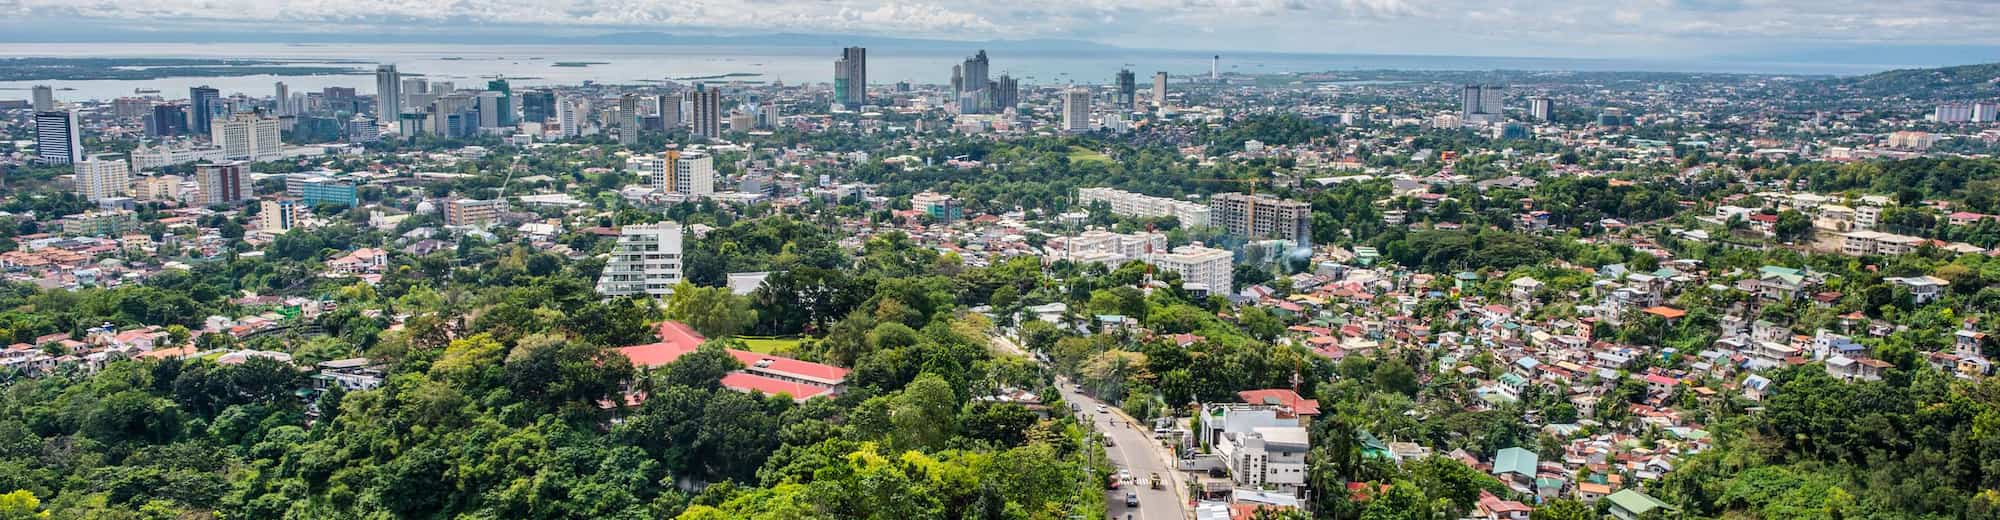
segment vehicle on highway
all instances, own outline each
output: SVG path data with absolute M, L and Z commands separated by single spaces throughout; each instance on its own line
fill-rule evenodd
M 1162 479 L 1159 473 L 1155 472 L 1150 474 L 1150 489 L 1163 489 Z
M 1100 404 L 1095 407 L 1096 413 L 1103 414 L 1108 413 L 1108 410 L 1106 406 Z
M 1110 447 L 1114 447 L 1116 446 L 1115 442 L 1110 434 L 1106 433 L 1102 435 L 1105 446 Z
M 1126 507 L 1139 507 L 1139 500 L 1136 493 L 1128 492 L 1125 498 Z

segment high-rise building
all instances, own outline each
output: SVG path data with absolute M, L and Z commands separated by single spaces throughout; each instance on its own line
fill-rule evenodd
M 36 85 L 32 87 L 32 110 L 38 112 L 43 112 L 54 111 L 56 104 L 54 99 L 52 86 L 46 85 Z
M 1535 120 L 1548 122 L 1553 120 L 1553 110 L 1551 98 L 1538 96 L 1530 98 L 1529 118 Z
M 220 94 L 218 89 L 205 86 L 190 87 L 190 103 L 188 117 L 188 126 L 192 134 L 201 135 L 211 135 L 211 130 L 210 122 L 216 117 L 227 112 L 221 101 Z
M 196 165 L 196 181 L 200 194 L 198 201 L 203 205 L 226 205 L 250 199 L 252 189 L 249 180 L 248 163 L 243 161 L 218 162 Z
M 1017 80 L 1006 74 L 1002 74 L 996 78 L 993 84 L 995 104 L 994 111 L 1001 112 L 1018 107 L 1019 101 L 1019 88 Z
M 1212 56 L 1211 65 L 1211 74 L 1210 78 L 1211 82 L 1219 82 L 1219 55 Z
M 1211 219 L 1217 225 L 1233 236 L 1246 239 L 1261 239 L 1272 238 L 1289 240 L 1300 245 L 1309 242 L 1311 237 L 1310 229 L 1311 207 L 1308 203 L 1277 198 L 1266 195 L 1248 195 L 1237 193 L 1216 194 L 1210 199 Z
M 664 94 L 656 97 L 656 112 L 660 118 L 662 130 L 671 130 L 681 127 L 684 119 L 682 110 L 683 98 L 678 94 Z
M 487 87 L 487 91 L 497 93 L 496 120 L 498 127 L 510 127 L 516 125 L 511 87 L 508 81 L 504 79 L 489 80 Z
M 1972 117 L 1974 122 L 1994 122 L 2000 118 L 2000 105 L 1993 102 L 1983 101 L 1973 103 L 1973 113 Z
M 536 123 L 545 123 L 556 115 L 556 97 L 553 91 L 545 89 L 539 89 L 524 92 L 522 98 L 522 112 L 524 121 Z
M 584 124 L 586 107 L 582 106 L 583 100 L 571 98 L 561 98 L 556 103 L 556 118 L 561 137 L 576 137 L 582 135 L 582 125 Z
M 281 151 L 279 119 L 258 113 L 244 112 L 213 120 L 211 124 L 212 131 L 211 142 L 223 149 L 224 158 L 243 160 L 265 160 L 277 156 Z
M 480 128 L 499 128 L 506 125 L 502 122 L 506 119 L 506 100 L 500 92 L 488 90 L 479 92 L 476 99 L 476 105 L 478 113 L 478 124 Z
M 681 152 L 674 159 L 674 175 L 672 192 L 693 197 L 707 196 L 714 194 L 715 171 L 713 158 L 706 153 L 698 151 Z
M 1148 256 L 1147 261 L 1162 270 L 1180 274 L 1184 288 L 1200 291 L 1213 295 L 1228 294 L 1233 290 L 1233 254 L 1229 251 L 1190 244 L 1175 248 L 1169 253 L 1158 253 Z
M 1066 132 L 1076 133 L 1087 132 L 1091 130 L 1090 121 L 1091 108 L 1090 107 L 1091 93 L 1087 90 L 1079 88 L 1073 88 L 1063 92 L 1062 129 Z
M 1933 121 L 1944 123 L 1958 123 L 1969 122 L 1973 120 L 1974 106 L 1967 104 L 1945 104 L 1934 107 Z
M 1116 75 L 1116 107 L 1120 110 L 1129 111 L 1136 108 L 1136 76 L 1131 70 L 1121 69 Z
M 130 166 L 126 160 L 108 157 L 94 157 L 87 160 L 74 163 L 75 175 L 74 185 L 79 195 L 90 201 L 95 201 L 125 195 L 130 187 Z
M 483 227 L 497 221 L 506 201 L 499 199 L 485 200 L 459 198 L 448 200 L 445 205 L 445 221 L 447 226 L 462 227 Z
M 956 69 L 959 87 L 956 93 L 959 100 L 961 113 L 975 114 L 987 112 L 987 108 L 993 105 L 992 93 L 988 90 L 990 86 L 989 73 L 989 61 L 986 53 L 983 49 L 967 59 Z
M 294 115 L 291 104 L 291 99 L 290 92 L 287 85 L 284 82 L 280 81 L 274 83 L 274 99 L 273 110 L 275 114 L 281 116 L 290 115 Z
M 628 166 L 645 181 L 648 186 L 660 191 L 671 191 L 673 178 L 671 174 L 679 154 L 679 150 L 668 150 L 659 154 L 642 155 L 633 157 L 628 160 Z
M 617 109 L 618 142 L 622 145 L 628 146 L 637 145 L 639 138 L 640 130 L 639 126 L 640 120 L 639 114 L 640 98 L 637 94 L 628 93 L 620 96 Z
M 39 163 L 51 165 L 73 164 L 84 160 L 83 147 L 79 120 L 74 109 L 59 110 L 36 112 L 34 118 L 36 153 Z
M 347 122 L 346 134 L 350 143 L 371 143 L 380 140 L 380 128 L 378 121 L 357 115 Z
M 861 47 L 850 47 L 843 49 L 841 58 L 835 61 L 835 92 L 836 100 L 850 110 L 857 109 L 866 103 L 867 76 L 866 67 L 866 49 Z
M 164 103 L 152 106 L 144 123 L 147 136 L 152 137 L 161 137 L 180 136 L 189 134 L 188 121 L 188 115 L 185 105 Z
M 691 134 L 697 137 L 713 139 L 721 138 L 721 125 L 723 116 L 720 103 L 721 93 L 719 88 L 711 88 L 706 85 L 697 85 L 693 93 L 693 99 L 694 103 Z
M 376 112 L 378 121 L 395 121 L 403 111 L 402 79 L 394 64 L 383 64 L 378 66 L 376 73 Z
M 1153 87 L 1152 91 L 1153 105 L 1157 108 L 1166 106 L 1167 100 L 1168 76 L 1167 72 L 1161 71 L 1155 73 L 1153 80 Z
M 663 222 L 655 224 L 628 225 L 621 228 L 619 237 L 596 285 L 596 293 L 607 296 L 648 295 L 663 296 L 671 294 L 674 288 L 682 279 L 682 253 L 683 231 L 679 224 L 672 222 Z
M 964 86 L 962 64 L 953 64 L 950 80 L 950 94 L 954 100 L 964 90 Z
M 152 99 L 137 97 L 121 97 L 113 100 L 113 116 L 122 120 L 146 117 L 152 105 Z
M 1464 85 L 1462 92 L 1461 120 L 1467 123 L 1482 122 L 1496 122 L 1504 115 L 1504 87 L 1493 85 Z
M 310 206 L 298 199 L 290 198 L 275 198 L 261 200 L 258 218 L 260 231 L 267 234 L 282 234 L 298 226 L 309 212 Z

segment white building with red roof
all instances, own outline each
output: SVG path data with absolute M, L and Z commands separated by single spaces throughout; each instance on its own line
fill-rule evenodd
M 770 395 L 786 394 L 798 402 L 816 397 L 837 395 L 844 387 L 849 369 L 818 363 L 736 349 L 727 349 L 728 353 L 744 365 L 743 369 L 725 375 L 720 382 L 724 387 L 743 392 Z M 683 355 L 693 352 L 707 339 L 687 325 L 676 321 L 667 321 L 659 325 L 660 342 L 618 348 L 619 353 L 625 355 L 638 369 L 652 369 L 670 364 Z

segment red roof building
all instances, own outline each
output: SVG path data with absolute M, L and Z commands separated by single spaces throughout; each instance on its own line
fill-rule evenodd
M 744 365 L 743 369 L 725 376 L 721 381 L 724 386 L 733 390 L 771 395 L 786 394 L 799 401 L 822 395 L 835 395 L 844 385 L 850 369 L 736 349 L 727 349 L 728 353 Z M 670 364 L 683 355 L 693 352 L 707 339 L 684 323 L 669 320 L 659 325 L 660 342 L 619 348 L 619 353 L 627 357 L 636 368 L 651 369 Z
M 1301 416 L 1316 416 L 1320 414 L 1318 401 L 1304 398 L 1291 389 L 1261 389 L 1238 392 L 1238 395 L 1242 402 L 1255 405 L 1276 405 L 1288 408 L 1295 414 Z

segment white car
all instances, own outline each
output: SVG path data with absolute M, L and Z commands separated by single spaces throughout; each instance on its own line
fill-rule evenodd
M 1108 409 L 1103 405 L 1098 405 L 1095 409 L 1096 413 L 1103 414 L 1108 413 Z

